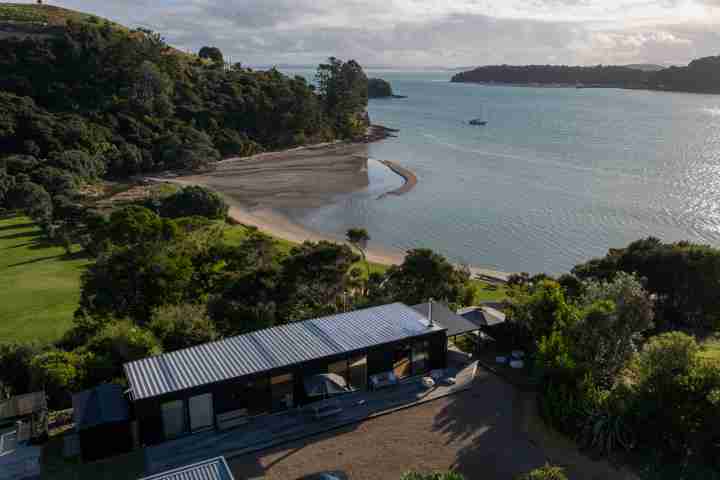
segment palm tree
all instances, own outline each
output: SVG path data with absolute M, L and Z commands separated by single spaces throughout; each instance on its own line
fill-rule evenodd
M 360 251 L 364 263 L 366 267 L 368 281 L 370 277 L 370 269 L 366 254 L 367 244 L 370 239 L 370 237 L 366 229 L 362 228 L 352 228 L 347 231 L 346 236 L 347 241 Z

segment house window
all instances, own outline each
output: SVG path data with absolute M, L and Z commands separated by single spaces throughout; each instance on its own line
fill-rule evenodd
M 272 411 L 275 412 L 286 410 L 294 406 L 293 395 L 294 390 L 293 375 L 289 373 L 287 374 L 273 376 L 271 380 L 271 393 Z
M 402 379 L 411 376 L 411 349 L 410 345 L 398 345 L 394 351 L 393 372 L 398 379 Z
M 349 383 L 348 366 L 348 360 L 343 360 L 329 364 L 328 369 L 328 373 L 336 374 L 342 377 L 345 381 Z
M 248 411 L 248 415 L 252 416 L 266 413 L 270 410 L 269 399 L 269 382 L 267 377 L 261 377 L 245 384 L 241 394 L 244 405 L 243 405 Z
M 426 373 L 429 369 L 429 341 L 418 341 L 413 344 L 412 353 L 412 375 L 420 375 Z
M 367 356 L 359 356 L 350 359 L 348 363 L 349 365 L 349 385 L 354 389 L 363 391 L 367 389 L 367 377 L 368 373 L 367 368 Z
M 164 435 L 166 439 L 174 438 L 186 432 L 187 430 L 185 410 L 185 406 L 184 401 L 180 400 L 168 402 L 161 404 L 161 409 Z

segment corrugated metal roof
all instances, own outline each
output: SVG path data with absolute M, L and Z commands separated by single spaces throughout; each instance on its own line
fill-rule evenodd
M 124 367 L 135 401 L 164 394 L 311 360 L 344 353 L 445 329 L 437 324 L 430 329 L 427 319 L 415 310 L 401 303 L 390 304 L 271 328 L 128 363 Z
M 216 458 L 211 459 L 185 466 L 139 479 L 140 480 L 235 480 L 224 457 L 221 456 Z

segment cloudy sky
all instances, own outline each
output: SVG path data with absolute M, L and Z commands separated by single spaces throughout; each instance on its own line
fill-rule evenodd
M 365 65 L 409 67 L 414 66 L 464 66 L 503 63 L 623 64 L 632 63 L 684 64 L 696 57 L 720 54 L 720 0 L 110 0 L 45 0 L 50 4 L 91 12 L 131 26 L 144 26 L 161 32 L 170 43 L 180 48 L 196 51 L 202 45 L 215 45 L 234 60 L 250 65 L 295 64 L 316 64 L 330 55 L 356 59 Z

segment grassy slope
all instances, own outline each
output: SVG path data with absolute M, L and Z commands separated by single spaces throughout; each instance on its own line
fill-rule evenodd
M 55 6 L 47 5 L 27 4 L 5 3 L 0 3 L 0 21 L 46 23 L 59 26 L 64 25 L 69 21 L 79 22 L 86 21 L 93 21 L 93 19 L 104 20 L 91 14 L 84 13 Z
M 18 340 L 25 341 L 30 340 L 51 341 L 59 339 L 66 330 L 71 326 L 73 314 L 77 307 L 79 296 L 80 277 L 89 261 L 85 259 L 67 258 L 63 249 L 45 244 L 38 228 L 23 217 L 0 218 L 0 342 Z

